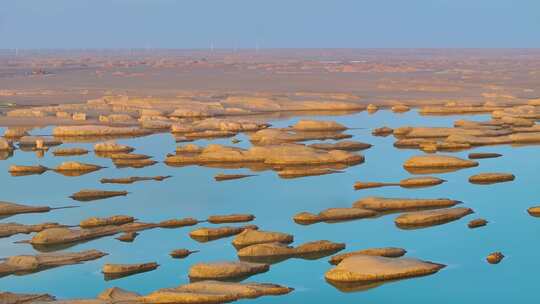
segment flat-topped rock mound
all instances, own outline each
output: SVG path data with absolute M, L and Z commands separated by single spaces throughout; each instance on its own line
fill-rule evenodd
M 208 217 L 207 221 L 214 224 L 225 223 L 230 223 L 247 222 L 251 221 L 255 219 L 255 216 L 251 214 L 230 214 L 226 215 L 213 215 Z
M 98 143 L 94 145 L 94 151 L 98 153 L 128 153 L 134 151 L 134 148 L 126 145 L 118 144 L 117 142 L 113 141 L 106 141 L 108 142 Z
M 167 157 L 165 163 L 173 165 L 176 164 L 185 164 L 240 163 L 263 163 L 270 166 L 305 165 L 334 164 L 338 163 L 347 164 L 357 164 L 363 162 L 363 156 L 345 151 L 337 150 L 325 151 L 312 148 L 303 145 L 289 144 L 279 144 L 281 145 L 259 146 L 254 146 L 247 150 L 235 147 L 228 147 L 216 145 L 210 145 L 203 149 L 202 152 L 189 155 L 183 154 L 172 155 Z
M 91 172 L 99 170 L 103 168 L 105 168 L 104 167 L 97 165 L 84 163 L 73 161 L 67 161 L 69 162 L 64 162 L 57 166 L 54 170 L 59 173 L 63 172 L 76 171 L 87 172 Z
M 255 175 L 249 174 L 218 174 L 214 176 L 214 179 L 217 181 L 223 181 L 230 180 L 241 179 L 254 176 Z
M 420 188 L 434 186 L 439 185 L 447 181 L 436 177 L 427 176 L 422 177 L 416 177 L 404 179 L 397 183 L 372 182 L 356 182 L 353 187 L 357 190 L 364 189 L 375 188 L 389 186 L 399 186 L 403 188 Z
M 113 191 L 93 189 L 84 189 L 75 193 L 70 196 L 73 200 L 82 201 L 89 201 L 98 200 L 119 196 L 125 196 L 129 193 L 126 191 Z
M 233 279 L 246 278 L 250 276 L 268 271 L 271 267 L 267 264 L 246 262 L 237 261 L 235 262 L 223 262 L 201 263 L 196 264 L 191 267 L 188 275 L 191 281 L 210 280 L 229 280 Z
M 397 198 L 368 197 L 356 201 L 353 205 L 354 208 L 359 208 L 371 210 L 379 212 L 394 212 L 405 211 L 420 210 L 444 208 L 452 207 L 462 202 L 444 198 L 434 199 Z
M 49 170 L 50 169 L 46 167 L 41 165 L 31 166 L 33 165 L 12 165 L 8 168 L 8 172 L 13 176 L 20 176 L 35 175 L 39 175 Z
M 457 157 L 441 155 L 422 155 L 420 156 L 414 156 L 410 158 L 404 163 L 403 167 L 408 171 L 412 173 L 421 171 L 427 169 L 435 170 L 440 169 L 458 169 L 474 167 L 478 166 L 478 162 L 467 160 L 462 159 Z
M 133 177 L 115 178 L 104 178 L 100 179 L 100 183 L 107 184 L 131 184 L 136 182 L 145 181 L 162 181 L 171 177 L 173 176 L 155 176 L 151 177 L 131 176 Z
M 50 228 L 54 228 L 65 227 L 65 226 L 55 222 L 45 222 L 47 223 L 35 224 L 29 224 L 29 225 L 17 223 L 0 223 L 0 238 L 9 237 L 13 235 L 20 234 L 27 234 L 35 232 L 39 232 Z
M 391 258 L 395 258 L 400 257 L 406 254 L 407 252 L 405 249 L 393 247 L 384 247 L 382 248 L 371 248 L 335 255 L 330 258 L 329 263 L 333 265 L 337 265 L 346 258 L 359 255 L 378 256 Z
M 90 152 L 86 149 L 82 148 L 57 148 L 51 153 L 56 156 L 75 156 L 88 154 Z
M 286 143 L 291 143 L 315 140 L 337 140 L 351 138 L 353 135 L 346 134 L 341 131 L 305 131 L 286 129 L 264 129 L 250 134 L 250 141 L 258 145 L 274 145 Z
M 66 265 L 77 264 L 87 261 L 98 259 L 106 255 L 107 254 L 97 250 L 88 250 L 84 251 L 71 253 L 50 253 L 34 255 L 23 255 L 7 257 L 0 265 L 0 277 L 13 274 L 20 275 L 36 272 L 47 269 Z
M 335 267 L 325 274 L 325 278 L 332 283 L 364 283 L 402 279 L 433 274 L 445 267 L 445 265 L 408 258 L 391 258 L 375 256 L 361 255 L 357 255 L 346 258 Z
M 10 216 L 18 214 L 29 213 L 41 213 L 48 212 L 57 208 L 53 208 L 48 206 L 34 206 L 14 203 L 10 202 L 0 201 L 0 216 Z
M 181 303 L 208 304 L 227 303 L 242 299 L 254 299 L 263 296 L 271 296 L 284 295 L 293 291 L 294 289 L 274 284 L 250 283 L 222 282 L 217 281 L 206 280 L 195 282 L 177 287 L 161 289 L 151 293 L 142 298 L 142 302 L 147 303 Z
M 355 151 L 359 151 L 371 148 L 372 146 L 371 144 L 355 141 L 343 140 L 345 141 L 339 141 L 335 143 L 317 143 L 309 145 L 309 147 L 322 150 L 334 150 Z
M 105 264 L 102 269 L 102 273 L 104 274 L 105 280 L 111 280 L 120 278 L 140 273 L 151 271 L 156 269 L 160 266 L 154 262 L 149 263 L 135 264 Z
M 496 153 L 470 153 L 468 156 L 469 159 L 480 159 L 493 158 L 497 158 L 502 156 L 502 154 Z
M 239 234 L 233 239 L 232 243 L 237 249 L 257 244 L 277 242 L 280 243 L 288 244 L 293 242 L 293 236 L 289 234 L 278 232 L 263 231 L 250 229 L 246 229 Z
M 79 223 L 80 228 L 93 228 L 102 226 L 115 225 L 122 225 L 128 223 L 134 222 L 135 221 L 134 217 L 122 215 L 114 215 L 116 216 L 106 217 L 91 217 L 84 220 Z
M 15 304 L 34 303 L 51 302 L 56 300 L 55 297 L 48 294 L 26 294 L 6 292 L 0 292 L 0 303 L 7 304 Z
M 343 171 L 333 169 L 329 168 L 307 167 L 303 167 L 299 168 L 295 167 L 289 167 L 291 168 L 279 169 L 277 172 L 279 177 L 285 179 L 291 179 L 304 177 L 325 175 L 337 173 L 342 173 Z
M 290 258 L 317 259 L 333 254 L 345 248 L 345 243 L 336 243 L 325 240 L 309 242 L 294 247 L 281 243 L 271 243 L 257 244 L 242 248 L 237 253 L 239 257 L 242 261 L 258 262 L 263 263 L 276 263 Z
M 199 223 L 200 222 L 196 219 L 191 217 L 185 217 L 187 218 L 182 218 L 166 220 L 162 221 L 157 224 L 160 228 L 177 228 L 189 226 L 193 226 Z
M 336 222 L 352 220 L 373 217 L 379 214 L 375 211 L 366 209 L 358 208 L 330 208 L 320 212 L 317 214 L 306 212 L 302 212 L 295 215 L 293 219 L 296 223 L 306 225 L 315 223 L 320 222 Z
M 194 230 L 189 233 L 189 236 L 193 239 L 199 242 L 206 242 L 215 240 L 231 236 L 236 235 L 248 230 L 255 230 L 259 228 L 254 225 L 247 225 L 249 226 L 235 227 L 227 226 L 207 228 L 208 227 L 199 228 Z
M 96 125 L 83 125 L 79 126 L 60 126 L 53 128 L 52 132 L 54 136 L 59 137 L 71 137 L 102 136 L 139 136 L 151 134 L 151 131 L 134 127 L 115 127 Z
M 414 212 L 403 214 L 399 216 L 395 219 L 395 223 L 398 227 L 408 229 L 420 228 L 444 224 L 450 222 L 460 219 L 463 217 L 473 213 L 473 210 L 469 208 L 448 208 L 450 209 L 445 209 L 426 211 L 422 211 Z
M 292 129 L 302 131 L 342 131 L 348 128 L 339 123 L 332 121 L 310 120 L 299 120 L 296 124 L 292 126 Z
M 475 184 L 487 185 L 497 183 L 513 181 L 516 177 L 512 174 L 508 173 L 480 173 L 469 177 L 469 182 Z
M 197 250 L 191 250 L 183 248 L 180 249 L 176 249 L 172 251 L 171 251 L 169 255 L 173 258 L 178 259 L 182 259 L 187 257 L 194 253 L 200 252 Z

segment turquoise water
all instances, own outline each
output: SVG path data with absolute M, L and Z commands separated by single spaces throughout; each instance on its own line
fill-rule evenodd
M 212 214 L 251 213 L 257 217 L 254 223 L 264 230 L 288 232 L 295 236 L 295 244 L 324 239 L 348 244 L 346 251 L 373 247 L 394 246 L 408 249 L 407 255 L 449 265 L 435 275 L 390 283 L 362 292 L 343 293 L 324 281 L 324 273 L 331 268 L 326 258 L 313 261 L 292 259 L 273 265 L 269 272 L 251 277 L 247 281 L 276 283 L 296 288 L 290 295 L 243 301 L 257 303 L 328 303 L 333 300 L 342 303 L 484 303 L 531 302 L 537 298 L 536 274 L 540 267 L 540 261 L 537 257 L 540 220 L 527 215 L 526 208 L 540 203 L 538 146 L 521 147 L 499 146 L 479 148 L 473 151 L 497 152 L 505 155 L 501 158 L 480 160 L 480 167 L 436 175 L 449 181 L 437 187 L 418 189 L 405 189 L 393 187 L 354 191 L 352 186 L 355 181 L 396 181 L 411 176 L 401 166 L 408 157 L 422 152 L 411 150 L 400 150 L 393 147 L 394 137 L 371 137 L 371 129 L 385 125 L 392 127 L 407 125 L 450 126 L 455 119 L 464 117 L 422 117 L 413 112 L 397 115 L 383 110 L 373 115 L 361 113 L 337 117 L 315 117 L 335 120 L 355 129 L 347 131 L 357 140 L 374 144 L 373 148 L 361 152 L 366 156 L 366 163 L 347 169 L 345 173 L 288 180 L 281 179 L 272 171 L 257 172 L 255 177 L 217 183 L 212 178 L 217 173 L 250 172 L 244 169 L 231 170 L 191 166 L 178 168 L 166 166 L 162 163 L 142 169 L 115 169 L 109 159 L 97 158 L 92 154 L 78 157 L 54 157 L 49 153 L 41 160 L 32 152 L 17 151 L 13 157 L 0 162 L 1 200 L 32 204 L 59 206 L 77 204 L 80 208 L 56 210 L 48 213 L 20 215 L 0 220 L 4 222 L 36 223 L 52 221 L 73 225 L 90 216 L 132 215 L 145 222 L 184 217 L 203 219 Z M 228 238 L 201 244 L 189 238 L 188 233 L 193 227 L 177 229 L 155 229 L 142 232 L 133 243 L 124 243 L 108 237 L 73 246 L 66 251 L 96 249 L 109 253 L 106 257 L 82 264 L 56 268 L 24 276 L 0 277 L 0 290 L 16 292 L 46 292 L 61 298 L 94 297 L 106 288 L 115 286 L 142 293 L 186 283 L 188 269 L 193 263 L 236 259 L 235 251 Z M 463 201 L 465 206 L 475 209 L 476 214 L 448 224 L 419 230 L 400 230 L 392 223 L 396 215 L 334 224 L 297 225 L 292 220 L 293 215 L 302 211 L 318 212 L 329 207 L 350 207 L 355 200 L 372 195 L 389 197 L 450 198 Z M 41 164 L 51 167 L 69 159 L 109 166 L 109 168 L 79 177 L 67 177 L 51 172 L 38 176 L 11 177 L 6 170 L 11 164 Z M 175 143 L 169 133 L 118 141 L 136 147 L 136 152 L 152 155 L 162 161 L 166 154 L 174 151 Z M 136 263 L 155 261 L 161 265 L 157 270 L 106 282 L 100 272 L 103 263 Z M 82 188 L 92 188 L 131 191 L 128 196 L 90 202 L 76 203 L 67 197 Z M 516 174 L 515 182 L 484 186 L 468 184 L 467 177 L 480 172 L 508 172 Z M 170 175 L 174 177 L 162 182 L 142 182 L 129 185 L 103 185 L 98 182 L 101 177 Z M 18 240 L 29 239 L 26 234 L 0 240 L 1 256 L 36 253 L 29 244 L 12 244 Z M 171 259 L 167 253 L 176 248 L 196 249 L 202 251 L 182 260 Z M 494 251 L 501 251 L 507 256 L 499 265 L 488 265 L 484 256 Z M 477 217 L 487 218 L 488 226 L 472 230 L 467 228 L 467 222 Z M 286 126 L 295 123 L 297 118 L 272 122 L 276 126 Z M 71 146 L 91 148 L 92 144 L 65 144 Z M 51 129 L 39 129 L 35 134 L 49 134 Z M 464 158 L 470 151 L 451 153 Z M 250 145 L 244 135 L 239 146 Z M 229 139 L 211 141 L 229 145 Z M 486 119 L 479 114 L 471 119 Z M 197 144 L 206 145 L 208 141 L 200 140 Z M 202 223 L 199 227 L 216 225 Z

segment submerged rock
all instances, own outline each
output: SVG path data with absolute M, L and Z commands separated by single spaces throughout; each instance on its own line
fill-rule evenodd
M 503 182 L 507 182 L 512 181 L 516 178 L 513 174 L 505 173 L 482 173 L 480 174 L 474 175 L 470 177 L 469 178 L 469 182 L 475 184 L 481 184 L 485 185 Z
M 451 156 L 439 155 L 423 155 L 419 156 L 415 156 L 408 159 L 403 165 L 406 170 L 413 173 L 432 172 L 436 172 L 441 169 L 457 169 L 474 167 L 478 166 L 478 162 L 466 160 Z
M 478 219 L 471 220 L 468 224 L 468 227 L 472 229 L 484 226 L 486 226 L 488 222 L 487 220 L 480 218 Z
M 448 209 L 444 209 L 428 211 L 422 211 L 403 214 L 399 216 L 395 219 L 395 222 L 398 227 L 406 229 L 409 228 L 420 228 L 438 225 L 443 224 L 460 219 L 465 216 L 473 213 L 473 210 L 469 208 L 450 208 Z
M 334 284 L 347 283 L 366 283 L 402 279 L 433 274 L 445 267 L 445 265 L 408 258 L 391 258 L 376 256 L 360 255 L 357 255 L 346 258 L 335 267 L 326 273 L 325 277 L 329 282 Z
M 82 201 L 90 201 L 104 199 L 119 196 L 125 196 L 129 193 L 126 191 L 111 191 L 91 189 L 85 189 L 78 192 L 77 192 L 70 196 L 73 200 Z
M 8 170 L 9 173 L 13 176 L 22 176 L 38 174 L 42 174 L 50 169 L 48 168 L 40 165 L 34 166 L 11 165 Z
M 88 153 L 89 151 L 83 148 L 57 148 L 59 149 L 55 149 L 52 153 L 56 156 L 71 156 L 84 155 Z
M 173 176 L 162 176 L 146 177 L 132 176 L 134 177 L 118 178 L 103 178 L 99 181 L 104 184 L 130 184 L 141 181 L 162 181 L 171 177 Z
M 308 212 L 303 212 L 295 215 L 293 219 L 296 223 L 306 225 L 315 223 L 320 222 L 335 222 L 352 220 L 373 217 L 377 215 L 376 211 L 366 209 L 358 208 L 329 208 L 317 214 L 313 214 Z
M 246 229 L 239 234 L 233 239 L 232 243 L 234 247 L 238 249 L 252 245 L 266 243 L 271 243 L 276 242 L 281 243 L 288 244 L 293 242 L 293 236 L 289 234 L 277 232 L 262 231 L 250 229 Z
M 491 264 L 497 264 L 501 262 L 504 257 L 504 255 L 500 252 L 494 252 L 490 254 L 486 257 L 487 262 Z
M 80 222 L 79 225 L 82 228 L 93 228 L 102 226 L 115 225 L 122 225 L 128 223 L 134 222 L 134 218 L 130 216 L 120 215 L 116 215 L 114 216 L 103 218 L 95 217 L 91 217 Z
M 206 242 L 239 234 L 245 231 L 254 230 L 258 229 L 258 227 L 253 225 L 247 225 L 249 226 L 237 227 L 225 226 L 221 227 L 211 228 L 201 228 L 194 230 L 189 233 L 190 237 L 195 240 L 201 242 Z
M 253 176 L 255 175 L 243 174 L 218 174 L 214 176 L 214 179 L 217 181 L 222 181 L 229 180 L 240 179 Z
M 334 150 L 355 151 L 359 151 L 371 148 L 372 146 L 371 144 L 355 141 L 338 141 L 340 142 L 332 143 L 318 143 L 309 145 L 309 147 L 322 150 Z
M 329 263 L 333 265 L 337 265 L 346 258 L 353 256 L 359 255 L 378 256 L 392 258 L 396 258 L 405 255 L 407 251 L 405 249 L 393 247 L 385 247 L 383 248 L 371 248 L 335 255 L 330 258 Z
M 71 253 L 50 253 L 34 255 L 23 255 L 8 257 L 4 262 L 0 263 L 0 277 L 14 274 L 17 275 L 21 275 L 28 274 L 51 268 L 67 265 L 76 264 L 86 261 L 94 260 L 102 257 L 108 254 L 95 250 L 84 251 Z
M 207 220 L 211 223 L 215 224 L 226 223 L 230 223 L 247 222 L 251 221 L 255 219 L 255 216 L 251 214 L 231 214 L 229 215 L 219 215 L 209 216 Z
M 502 156 L 502 154 L 496 153 L 470 153 L 468 156 L 469 159 L 480 159 L 493 158 L 497 158 Z
M 159 265 L 153 261 L 149 263 L 135 264 L 105 264 L 102 269 L 102 273 L 104 274 L 105 280 L 111 280 L 120 278 L 128 276 L 139 273 L 151 271 L 156 269 Z
M 460 203 L 459 201 L 444 198 L 436 199 L 421 199 L 399 198 L 368 197 L 367 197 L 353 203 L 353 207 L 377 211 L 378 212 L 390 212 L 407 211 L 420 210 L 444 208 L 452 207 Z
M 180 259 L 185 258 L 194 253 L 200 252 L 198 250 L 192 251 L 191 251 L 187 249 L 175 249 L 177 250 L 173 250 L 169 255 L 173 258 Z
M 247 278 L 248 277 L 260 273 L 266 272 L 270 269 L 270 265 L 266 264 L 245 262 L 238 261 L 236 262 L 224 262 L 200 263 L 193 265 L 190 269 L 188 275 L 191 281 L 210 280 L 226 280 Z

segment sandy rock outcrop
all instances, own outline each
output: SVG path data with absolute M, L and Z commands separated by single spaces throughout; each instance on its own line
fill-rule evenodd
M 384 257 L 393 258 L 401 257 L 407 253 L 405 249 L 393 247 L 385 247 L 381 248 L 371 248 L 344 253 L 332 256 L 329 261 L 330 264 L 334 265 L 338 264 L 346 258 L 353 256 L 359 255 L 378 256 Z
M 111 191 L 92 189 L 84 189 L 75 193 L 70 196 L 73 200 L 82 201 L 90 201 L 104 199 L 119 196 L 125 196 L 129 193 L 126 191 Z
M 339 123 L 332 121 L 309 120 L 299 120 L 296 124 L 292 126 L 292 129 L 300 131 L 343 131 L 348 128 Z
M 336 222 L 353 220 L 365 218 L 373 217 L 377 215 L 376 211 L 359 208 L 330 208 L 315 214 L 307 212 L 303 212 L 296 214 L 293 218 L 294 221 L 299 224 L 306 225 L 312 224 L 320 222 L 325 222 L 329 223 Z
M 57 137 L 84 137 L 93 136 L 97 137 L 112 136 L 139 136 L 148 135 L 152 132 L 146 129 L 142 129 L 135 127 L 115 127 L 95 125 L 84 125 L 82 126 L 58 126 L 53 129 L 53 135 Z
M 102 273 L 104 274 L 105 280 L 111 280 L 120 278 L 140 273 L 151 271 L 156 269 L 160 266 L 154 262 L 149 263 L 135 264 L 105 264 L 102 269 Z
M 393 280 L 402 279 L 433 274 L 445 267 L 445 265 L 408 258 L 391 258 L 376 256 L 360 255 L 357 255 L 346 258 L 335 267 L 325 274 L 325 278 L 332 283 L 364 283 Z
M 14 274 L 19 275 L 27 274 L 51 268 L 80 263 L 86 261 L 94 260 L 104 256 L 107 254 L 96 250 L 89 250 L 85 251 L 70 253 L 50 253 L 34 255 L 22 255 L 9 257 L 0 264 L 0 277 Z
M 209 216 L 207 220 L 207 221 L 214 224 L 227 223 L 249 222 L 255 219 L 255 216 L 251 214 L 229 214 L 227 215 L 217 215 Z
M 487 185 L 497 183 L 513 181 L 516 177 L 512 174 L 508 173 L 481 173 L 469 177 L 469 182 L 475 184 Z
M 463 217 L 473 213 L 473 210 L 469 208 L 450 208 L 448 209 L 444 209 L 406 213 L 399 216 L 395 219 L 395 223 L 399 228 L 409 229 L 420 228 L 443 224 L 460 219 Z
M 271 268 L 268 264 L 244 262 L 239 261 L 235 262 L 224 262 L 200 263 L 193 265 L 190 269 L 188 275 L 191 281 L 210 280 L 228 280 L 240 278 L 245 278 L 260 273 L 266 272 Z
M 445 208 L 452 207 L 462 202 L 444 198 L 434 199 L 396 198 L 371 197 L 367 197 L 357 201 L 353 205 L 354 208 L 359 208 L 371 210 L 379 212 L 395 212 L 410 211 Z
M 293 242 L 293 236 L 289 234 L 278 232 L 261 231 L 257 230 L 250 229 L 246 229 L 239 234 L 233 239 L 232 243 L 234 247 L 238 249 L 252 245 L 266 243 L 271 243 L 276 242 L 281 243 L 288 244 Z

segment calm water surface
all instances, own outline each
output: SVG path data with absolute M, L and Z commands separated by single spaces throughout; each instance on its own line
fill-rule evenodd
M 91 216 L 130 215 L 147 222 L 184 217 L 203 219 L 212 214 L 251 213 L 257 217 L 253 223 L 265 230 L 287 232 L 295 235 L 295 244 L 324 239 L 347 244 L 347 251 L 371 247 L 393 246 L 406 248 L 409 256 L 446 264 L 447 268 L 434 275 L 390 283 L 362 292 L 343 293 L 325 282 L 324 273 L 331 268 L 326 258 L 313 261 L 292 259 L 273 265 L 269 272 L 251 277 L 247 281 L 276 283 L 296 288 L 288 296 L 260 298 L 243 302 L 262 303 L 487 303 L 530 303 L 537 298 L 537 274 L 540 270 L 539 248 L 540 220 L 529 216 L 525 209 L 540 202 L 538 146 L 521 147 L 499 146 L 479 148 L 474 150 L 504 153 L 502 158 L 481 160 L 479 167 L 438 175 L 449 182 L 436 187 L 412 190 L 393 187 L 355 191 L 352 186 L 355 181 L 398 181 L 411 176 L 402 167 L 403 162 L 419 151 L 394 149 L 394 137 L 371 137 L 371 129 L 385 125 L 396 127 L 407 125 L 451 126 L 453 121 L 463 117 L 422 117 L 414 112 L 397 115 L 383 110 L 373 115 L 361 113 L 337 117 L 315 117 L 335 120 L 355 129 L 347 131 L 357 140 L 370 143 L 375 146 L 363 152 L 367 162 L 348 169 L 345 173 L 288 180 L 281 179 L 272 171 L 258 172 L 256 177 L 217 183 L 212 178 L 217 173 L 250 172 L 244 169 L 230 170 L 191 166 L 178 168 L 169 167 L 161 163 L 142 169 L 116 169 L 108 159 L 98 158 L 91 154 L 79 157 L 54 157 L 49 153 L 39 160 L 32 152 L 16 151 L 14 157 L 0 162 L 1 200 L 55 206 L 78 204 L 80 208 L 58 210 L 42 214 L 19 215 L 0 220 L 4 222 L 37 223 L 48 221 L 72 224 Z M 189 238 L 188 233 L 193 227 L 177 229 L 155 229 L 142 232 L 133 243 L 124 243 L 108 237 L 73 246 L 66 251 L 96 249 L 109 253 L 106 257 L 82 264 L 56 268 L 29 275 L 0 278 L 0 290 L 16 292 L 46 292 L 61 298 L 94 297 L 104 289 L 115 286 L 142 293 L 186 283 L 188 269 L 193 263 L 236 259 L 236 253 L 228 238 L 202 244 Z M 465 206 L 473 208 L 476 213 L 454 223 L 418 230 L 400 230 L 392 223 L 396 215 L 334 224 L 297 225 L 292 220 L 293 215 L 302 211 L 318 212 L 329 207 L 350 207 L 355 200 L 372 195 L 391 197 L 441 198 L 446 197 L 463 201 Z M 76 160 L 110 167 L 81 177 L 67 177 L 51 172 L 38 176 L 12 177 L 6 171 L 11 164 L 42 164 L 51 168 L 66 160 Z M 136 152 L 152 155 L 160 161 L 175 148 L 174 140 L 168 133 L 119 141 L 136 147 Z M 112 281 L 105 281 L 100 271 L 104 263 L 137 263 L 155 261 L 161 265 L 157 270 Z M 84 188 L 92 188 L 130 191 L 129 196 L 82 203 L 71 201 L 67 196 Z M 480 172 L 508 172 L 516 174 L 515 182 L 484 186 L 468 184 L 467 177 Z M 129 185 L 101 185 L 99 179 L 105 177 L 170 175 L 174 177 L 162 182 L 142 182 Z M 18 240 L 29 239 L 28 235 L 0 239 L 1 256 L 36 253 L 29 244 L 12 244 Z M 202 251 L 183 260 L 171 259 L 167 253 L 176 248 L 198 249 Z M 489 265 L 483 260 L 488 253 L 501 250 L 507 257 L 500 265 Z M 471 230 L 467 228 L 467 221 L 482 216 L 490 221 L 487 227 Z M 295 123 L 299 118 L 272 122 L 276 126 L 285 126 Z M 65 144 L 71 146 L 91 148 L 92 144 Z M 241 134 L 242 143 L 238 146 L 249 146 L 247 138 Z M 50 129 L 39 129 L 35 134 L 50 134 Z M 230 139 L 212 141 L 230 145 Z M 470 119 L 487 119 L 487 116 L 478 115 Z M 465 157 L 469 151 L 452 154 Z M 209 141 L 201 140 L 194 143 L 206 145 Z

